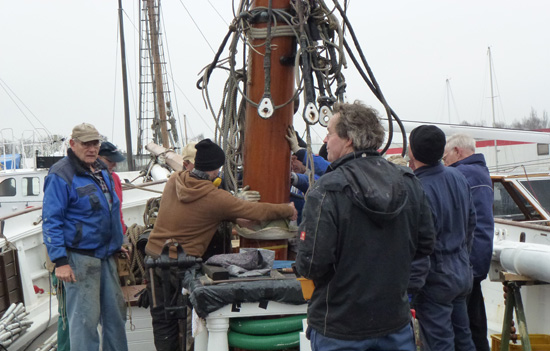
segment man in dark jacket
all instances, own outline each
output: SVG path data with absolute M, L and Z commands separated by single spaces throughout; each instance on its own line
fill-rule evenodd
M 475 140 L 470 136 L 463 134 L 456 134 L 447 139 L 443 160 L 446 166 L 454 167 L 464 175 L 470 185 L 477 218 L 474 234 L 473 245 L 470 255 L 470 262 L 473 268 L 474 277 L 472 291 L 467 299 L 468 311 L 472 336 L 477 351 L 489 351 L 489 345 L 487 337 L 487 320 L 484 301 L 481 288 L 481 283 L 487 276 L 492 256 L 494 229 L 493 204 L 494 197 L 491 178 L 485 161 L 484 154 L 475 154 Z
M 58 280 L 63 282 L 66 293 L 66 307 L 69 326 L 70 350 L 98 351 L 100 347 L 100 340 L 97 329 L 98 323 L 102 324 L 102 351 L 127 351 L 126 334 L 125 330 L 126 310 L 120 285 L 114 256 L 121 248 L 123 237 L 120 216 L 120 201 L 116 194 L 113 179 L 105 165 L 97 160 L 100 144 L 101 136 L 93 125 L 84 123 L 73 128 L 68 155 L 53 165 L 45 179 L 43 207 L 43 237 L 50 259 L 55 265 L 55 274 Z
M 327 142 L 328 159 L 331 163 L 326 172 L 309 190 L 300 227 L 300 244 L 295 267 L 301 275 L 314 281 L 315 287 L 308 309 L 309 336 L 313 350 L 334 350 L 338 349 L 357 350 L 415 350 L 410 321 L 411 316 L 407 293 L 411 259 L 428 256 L 432 252 L 434 241 L 434 229 L 427 197 L 410 169 L 389 163 L 376 151 L 384 141 L 384 130 L 380 123 L 377 111 L 356 101 L 354 104 L 336 104 L 328 128 Z
M 436 233 L 436 240 L 434 250 L 430 257 L 430 266 L 425 283 L 415 298 L 415 305 L 418 319 L 423 329 L 430 351 L 468 351 L 475 350 L 470 331 L 466 303 L 466 298 L 471 290 L 473 278 L 469 260 L 469 254 L 472 245 L 473 233 L 476 223 L 475 211 L 468 182 L 462 174 L 454 168 L 444 167 L 440 161 L 444 153 L 445 143 L 445 134 L 438 128 L 427 124 L 414 129 L 410 134 L 410 148 L 409 156 L 415 167 L 415 174 L 420 180 L 430 202 Z

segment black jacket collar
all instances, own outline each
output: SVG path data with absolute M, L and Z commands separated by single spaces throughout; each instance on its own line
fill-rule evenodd
M 372 149 L 368 149 L 366 150 L 356 151 L 345 155 L 331 163 L 328 167 L 325 173 L 327 173 L 334 170 L 344 164 L 352 160 L 364 157 L 380 156 L 380 155 L 376 150 Z

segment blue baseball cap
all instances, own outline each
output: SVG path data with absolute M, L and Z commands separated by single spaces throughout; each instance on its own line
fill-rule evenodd
M 116 163 L 121 162 L 126 160 L 126 157 L 119 151 L 115 145 L 109 142 L 105 141 L 103 143 L 102 141 L 100 148 L 99 155 L 104 157 L 110 161 Z

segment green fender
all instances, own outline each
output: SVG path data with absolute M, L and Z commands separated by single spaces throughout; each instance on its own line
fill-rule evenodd
M 252 350 L 281 350 L 299 346 L 299 331 L 296 331 L 284 334 L 274 335 L 263 335 L 265 336 L 243 334 L 232 331 L 228 332 L 228 344 L 233 347 Z
M 255 335 L 273 335 L 287 333 L 295 331 L 302 331 L 302 320 L 308 317 L 305 315 L 296 315 L 294 316 L 272 319 L 249 319 L 242 318 L 230 320 L 230 329 L 233 331 L 244 334 Z

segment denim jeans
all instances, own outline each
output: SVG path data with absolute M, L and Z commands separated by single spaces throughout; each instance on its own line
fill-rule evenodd
M 344 340 L 331 338 L 324 336 L 313 329 L 311 331 L 310 338 L 312 351 L 336 351 L 340 350 L 351 351 L 381 350 L 390 351 L 415 351 L 415 346 L 413 334 L 410 324 L 408 324 L 397 332 L 380 337 L 361 340 Z
M 69 263 L 76 277 L 76 282 L 70 283 L 65 283 L 67 312 L 69 327 L 71 350 L 88 351 L 99 351 L 100 341 L 98 330 L 98 323 L 102 325 L 102 351 L 128 351 L 125 327 L 126 317 L 126 308 L 120 285 L 114 255 L 104 260 L 73 252 L 68 252 Z

